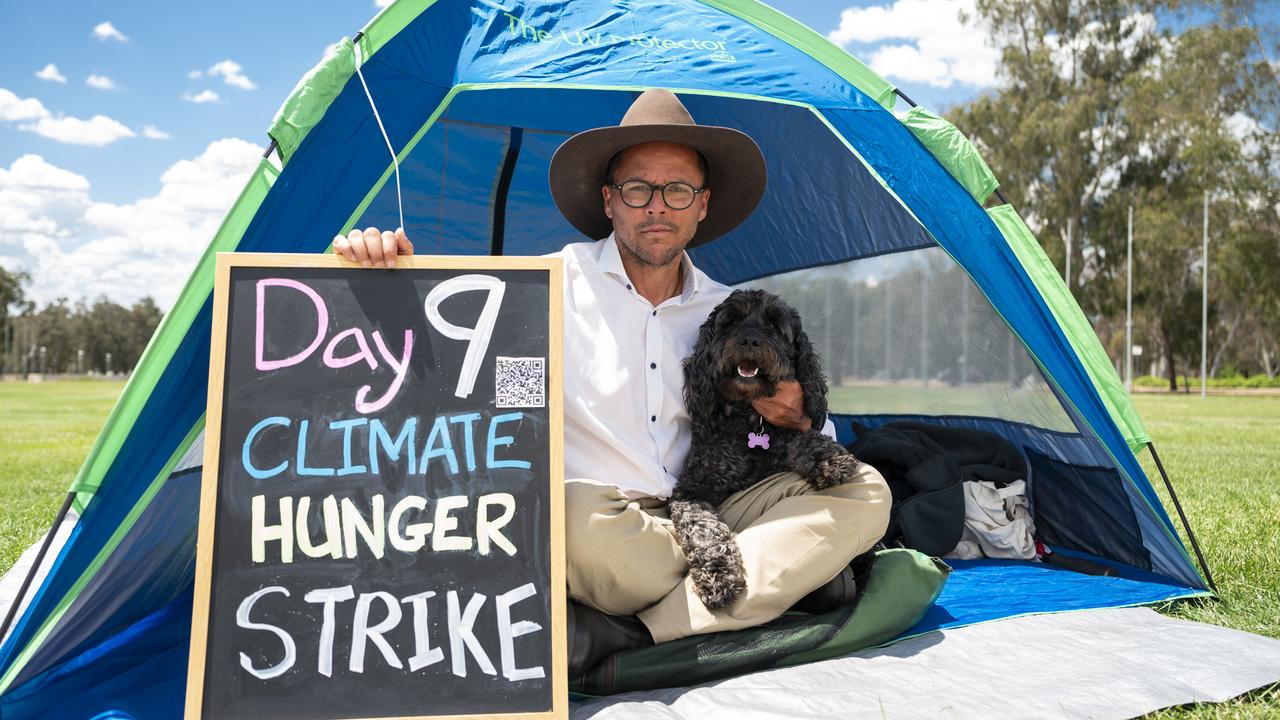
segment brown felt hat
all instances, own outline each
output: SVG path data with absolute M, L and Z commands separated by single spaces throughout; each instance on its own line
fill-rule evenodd
M 573 135 L 559 147 L 550 163 L 549 182 L 554 201 L 565 218 L 586 236 L 595 239 L 606 237 L 612 230 L 612 222 L 604 213 L 601 191 L 609 161 L 618 153 L 631 146 L 651 142 L 668 142 L 691 147 L 702 154 L 708 165 L 707 186 L 713 190 L 707 213 L 687 247 L 691 248 L 709 242 L 733 229 L 749 216 L 763 195 L 767 174 L 763 157 L 757 144 L 747 135 L 730 127 L 698 126 L 674 93 L 663 89 L 650 89 L 642 93 L 626 112 L 618 126 L 592 129 Z

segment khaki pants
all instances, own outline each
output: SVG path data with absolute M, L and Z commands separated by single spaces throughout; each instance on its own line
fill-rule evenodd
M 855 557 L 871 548 L 882 536 L 888 524 L 891 495 L 879 472 L 863 462 L 854 478 L 839 486 L 817 491 L 796 473 L 777 474 L 727 498 L 718 510 L 736 535 L 746 571 L 747 589 L 731 607 L 708 610 L 697 597 L 687 576 L 688 565 L 674 537 L 665 502 L 653 498 L 629 499 L 615 486 L 579 478 L 566 482 L 567 568 L 569 598 L 614 615 L 638 615 L 657 643 L 696 634 L 751 627 L 774 619 L 805 595 L 836 576 Z

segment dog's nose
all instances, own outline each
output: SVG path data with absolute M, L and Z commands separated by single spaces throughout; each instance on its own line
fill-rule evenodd
M 759 347 L 761 343 L 760 342 L 759 338 L 753 337 L 743 337 L 740 342 L 744 346 L 755 347 Z

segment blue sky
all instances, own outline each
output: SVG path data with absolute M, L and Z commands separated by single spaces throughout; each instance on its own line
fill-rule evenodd
M 226 0 L 216 3 L 103 2 L 87 0 L 47 0 L 37 3 L 0 3 L 0 22 L 10 46 L 0 82 L 0 266 L 31 273 L 30 294 L 41 304 L 61 295 L 76 299 L 104 294 L 125 303 L 150 293 L 167 308 L 267 141 L 264 133 L 280 102 L 333 41 L 358 31 L 378 10 L 374 0 Z M 964 31 L 955 20 L 956 8 L 973 5 L 971 0 L 775 0 L 774 6 L 837 41 L 905 90 L 916 101 L 938 110 L 967 99 L 994 83 L 994 60 L 983 51 L 982 39 Z

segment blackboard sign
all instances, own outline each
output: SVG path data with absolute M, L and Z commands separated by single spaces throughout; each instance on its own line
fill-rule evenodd
M 310 718 L 567 717 L 561 398 L 561 267 L 555 258 L 402 257 L 395 269 L 363 269 L 334 256 L 219 254 L 217 262 L 204 472 L 186 715 L 204 718 Z

